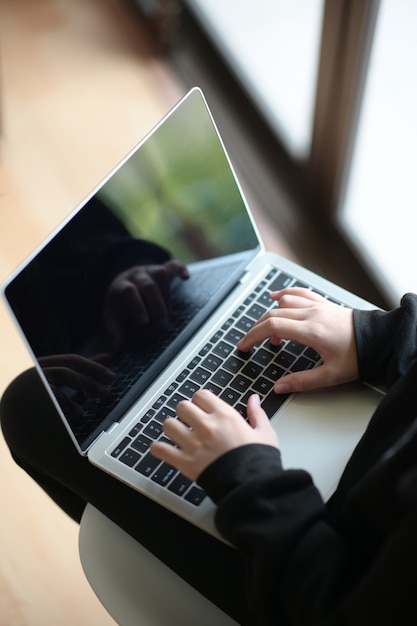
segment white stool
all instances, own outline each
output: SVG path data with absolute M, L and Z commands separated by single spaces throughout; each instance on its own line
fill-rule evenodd
M 124 531 L 96 509 L 88 503 L 81 520 L 79 536 L 79 552 L 82 566 L 87 579 L 97 597 L 116 622 L 121 626 L 201 626 L 237 626 L 237 623 L 183 580 Z

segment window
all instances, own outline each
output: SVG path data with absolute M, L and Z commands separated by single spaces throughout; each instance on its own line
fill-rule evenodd
M 187 0 L 186 4 L 202 24 L 224 59 L 263 115 L 286 146 L 291 155 L 297 159 L 304 159 L 309 155 L 315 102 L 316 80 L 320 46 L 323 6 L 325 0 Z
M 390 299 L 394 301 L 407 291 L 417 291 L 417 247 L 416 243 L 417 221 L 417 197 L 416 186 L 417 154 L 417 86 L 415 78 L 417 58 L 417 4 L 412 0 L 383 0 L 380 5 L 351 164 L 344 197 L 340 205 L 339 216 L 341 223 Z

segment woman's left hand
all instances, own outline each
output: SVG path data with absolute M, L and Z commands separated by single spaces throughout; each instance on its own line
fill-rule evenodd
M 260 405 L 259 396 L 253 395 L 249 398 L 247 406 L 248 422 L 243 418 L 241 414 L 211 392 L 207 390 L 200 390 L 193 397 L 192 401 L 181 401 L 177 406 L 176 411 L 179 419 L 171 418 L 166 419 L 163 427 L 165 433 L 177 447 L 160 441 L 154 442 L 151 448 L 151 453 L 156 457 L 176 467 L 179 471 L 192 480 L 197 480 L 201 473 L 214 461 L 225 453 L 234 448 L 249 444 L 261 444 L 273 446 L 278 448 L 278 438 L 266 414 Z

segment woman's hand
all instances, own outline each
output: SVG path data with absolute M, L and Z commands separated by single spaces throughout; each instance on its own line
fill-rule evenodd
M 214 461 L 222 455 L 232 449 L 243 445 L 256 443 L 278 447 L 278 438 L 260 404 L 258 396 L 254 395 L 250 397 L 247 406 L 247 412 L 249 423 L 234 409 L 211 392 L 207 390 L 199 390 L 193 397 L 192 401 L 183 401 L 178 404 L 176 409 L 179 419 L 167 418 L 164 423 L 164 432 L 178 447 L 158 441 L 153 443 L 151 447 L 151 453 L 156 457 L 176 467 L 179 471 L 192 480 L 196 480 L 203 471 Z
M 321 355 L 323 364 L 313 369 L 289 374 L 275 382 L 274 389 L 276 393 L 288 393 L 302 391 L 344 383 L 358 378 L 358 366 L 353 324 L 353 310 L 330 302 L 308 289 L 296 288 L 288 288 L 271 294 L 272 299 L 276 300 L 279 306 L 263 316 L 237 345 L 242 352 L 250 351 L 257 343 L 269 338 L 272 344 L 277 345 L 284 339 L 295 340 L 312 348 Z

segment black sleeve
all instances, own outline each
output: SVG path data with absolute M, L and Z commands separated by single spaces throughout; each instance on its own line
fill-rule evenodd
M 279 451 L 271 447 L 259 445 L 251 445 L 234 449 L 208 467 L 198 481 L 218 506 L 216 524 L 222 535 L 248 557 L 250 605 L 262 624 L 307 624 L 311 626 L 338 623 L 323 621 L 324 615 L 331 616 L 333 599 L 346 593 L 347 570 L 359 570 L 351 564 L 353 559 L 345 540 L 328 525 L 326 507 L 309 474 L 302 470 L 282 470 Z
M 354 325 L 359 368 L 359 377 L 369 382 L 379 383 L 383 382 L 391 386 L 408 368 L 417 355 L 417 296 L 413 294 L 407 294 L 402 299 L 400 308 L 390 311 L 372 311 L 354 310 Z
M 395 623 L 411 624 L 415 618 L 413 585 L 415 581 L 414 567 L 416 560 L 415 526 L 416 522 L 416 479 L 411 490 L 415 497 L 408 513 L 404 514 L 399 525 L 376 552 L 375 558 L 365 556 L 348 535 L 343 534 L 330 523 L 327 508 L 308 474 L 301 470 L 282 470 L 279 451 L 267 446 L 251 445 L 232 450 L 209 466 L 201 476 L 199 482 L 218 506 L 216 523 L 223 536 L 245 554 L 248 560 L 249 582 L 249 602 L 260 624 L 280 626 L 391 626 Z

